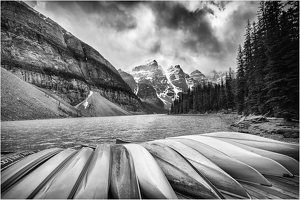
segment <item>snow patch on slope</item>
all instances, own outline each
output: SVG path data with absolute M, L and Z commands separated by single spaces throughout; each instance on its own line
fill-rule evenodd
M 88 101 L 88 99 L 92 96 L 93 92 L 94 91 L 90 91 L 89 95 L 88 96 L 83 104 L 84 108 L 86 109 L 89 104 Z

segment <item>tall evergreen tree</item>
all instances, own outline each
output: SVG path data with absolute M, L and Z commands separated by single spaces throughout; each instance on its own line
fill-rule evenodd
M 221 109 L 229 110 L 228 109 L 227 104 L 227 100 L 226 96 L 225 87 L 222 79 L 221 78 L 220 93 L 220 102 L 219 100 L 221 107 L 220 105 Z
M 285 80 L 284 74 L 286 69 L 283 66 L 283 62 L 282 58 L 284 53 L 281 51 L 281 47 L 280 42 L 282 38 L 280 36 L 281 32 L 280 21 L 280 16 L 282 12 L 282 6 L 281 2 L 277 1 L 269 1 L 265 3 L 265 13 L 266 37 L 265 41 L 267 46 L 266 53 L 268 60 L 266 68 L 266 75 L 264 79 L 266 86 L 266 95 L 267 99 L 266 104 L 268 110 L 270 110 L 273 115 L 278 116 L 283 116 L 283 107 L 288 101 L 288 97 L 284 94 Z
M 252 55 L 251 34 L 252 30 L 250 22 L 250 21 L 248 18 L 246 29 L 245 39 L 244 46 L 244 65 L 245 85 L 245 93 L 244 93 L 246 101 L 246 106 L 247 107 L 243 108 L 247 110 L 247 112 L 251 112 L 251 108 L 253 103 L 253 99 L 252 93 L 253 95 L 253 89 L 252 85 L 253 81 L 253 59 Z
M 286 84 L 284 88 L 284 92 L 288 99 L 285 103 L 283 109 L 285 109 L 287 113 L 283 117 L 290 118 L 297 118 L 299 115 L 299 1 L 291 1 L 286 4 L 289 8 L 286 13 L 285 10 L 280 18 L 281 30 L 281 38 L 282 38 L 280 46 L 281 47 L 282 55 L 283 66 L 286 71 L 285 76 L 285 80 Z
M 229 71 L 228 76 L 226 72 L 226 79 L 225 81 L 227 82 L 225 82 L 226 86 L 226 91 L 227 105 L 228 109 L 234 109 L 234 95 L 232 89 L 232 82 L 231 73 L 231 69 L 229 69 Z
M 262 113 L 264 112 L 263 108 L 264 108 L 265 97 L 265 93 L 264 88 L 265 88 L 264 75 L 265 75 L 264 71 L 265 67 L 267 64 L 267 58 L 265 52 L 266 48 L 264 43 L 265 31 L 263 25 L 262 15 L 259 12 L 258 20 L 259 18 L 258 23 L 253 23 L 252 43 L 253 55 L 253 71 L 254 81 L 252 85 L 253 89 L 253 94 L 252 92 L 253 97 L 252 112 L 256 114 Z
M 244 101 L 245 83 L 244 66 L 243 52 L 240 44 L 238 48 L 237 63 L 237 85 L 236 90 L 237 88 L 236 96 L 236 98 L 237 110 L 240 115 L 244 110 Z

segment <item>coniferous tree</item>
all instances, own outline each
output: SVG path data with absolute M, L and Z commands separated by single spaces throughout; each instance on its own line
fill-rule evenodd
M 269 1 L 265 3 L 265 14 L 264 16 L 265 20 L 266 32 L 266 36 L 265 40 L 267 48 L 266 53 L 268 60 L 266 67 L 266 74 L 264 78 L 265 84 L 266 82 L 265 88 L 267 101 L 266 102 L 266 108 L 275 116 L 279 116 L 283 114 L 283 107 L 286 103 L 288 99 L 286 95 L 284 94 L 283 90 L 285 86 L 285 82 L 283 74 L 285 74 L 285 70 L 286 70 L 283 66 L 283 62 L 282 58 L 283 56 L 282 52 L 280 48 L 280 42 L 282 38 L 280 36 L 280 20 L 279 22 L 281 11 L 282 6 L 281 2 L 277 1 Z
M 245 104 L 244 100 L 245 92 L 244 94 L 245 86 L 245 82 L 244 67 L 243 52 L 240 44 L 238 49 L 237 64 L 237 85 L 236 90 L 237 88 L 236 96 L 237 110 L 240 115 L 244 110 L 244 104 Z
M 251 109 L 252 103 L 253 101 L 252 96 L 253 92 L 253 88 L 251 87 L 253 82 L 253 66 L 252 59 L 253 61 L 252 54 L 251 35 L 251 26 L 250 21 L 248 18 L 246 29 L 245 39 L 244 46 L 244 70 L 245 82 L 245 86 L 244 93 L 246 101 L 246 107 L 244 108 L 248 113 Z
M 228 110 L 227 103 L 226 95 L 225 91 L 225 87 L 223 83 L 223 81 L 221 78 L 220 93 L 220 101 L 221 109 L 223 109 Z
M 284 111 L 283 117 L 289 118 L 298 117 L 299 115 L 299 1 L 295 1 L 293 2 L 291 1 L 286 4 L 289 8 L 287 11 L 283 11 L 280 17 L 280 29 L 281 27 L 280 35 L 281 41 L 279 44 L 281 51 L 283 68 L 285 68 L 284 78 L 285 86 L 282 91 L 287 98 L 283 103 L 282 108 Z
M 171 112 L 170 110 L 171 114 L 174 114 L 174 102 L 172 102 L 171 107 Z
M 226 86 L 226 91 L 227 105 L 228 109 L 234 109 L 235 105 L 234 104 L 234 95 L 232 89 L 232 82 L 231 73 L 231 69 L 229 69 L 229 71 L 228 76 L 226 72 L 226 78 L 225 82 Z
M 252 85 L 253 89 L 252 96 L 253 94 L 252 112 L 256 114 L 263 113 L 263 109 L 265 98 L 264 99 L 265 94 L 263 90 L 264 90 L 264 69 L 267 64 L 267 58 L 265 54 L 265 46 L 263 38 L 264 38 L 264 33 L 265 33 L 262 25 L 263 21 L 261 20 L 261 16 L 258 16 L 259 20 L 258 23 L 253 23 L 252 43 L 253 55 L 253 71 L 254 81 Z
M 198 95 L 197 87 L 195 87 L 193 94 L 193 111 L 194 113 L 198 111 L 198 109 L 197 104 L 198 106 L 197 101 L 197 95 L 198 97 L 197 93 Z

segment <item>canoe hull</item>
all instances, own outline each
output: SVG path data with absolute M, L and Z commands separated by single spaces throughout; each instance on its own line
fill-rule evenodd
M 218 198 L 222 198 L 222 196 L 214 186 L 199 172 L 182 156 L 175 151 L 169 147 L 159 142 L 154 141 L 141 144 L 154 156 L 154 157 L 168 179 L 170 183 L 176 192 L 196 198 L 214 199 Z
M 142 196 L 146 196 L 144 197 L 149 198 L 155 199 L 153 198 L 166 199 L 164 198 L 173 199 L 177 199 L 177 197 L 171 186 L 168 181 L 163 172 L 155 160 L 149 152 L 145 148 L 140 145 L 136 144 L 127 144 L 123 146 L 125 146 L 130 153 L 133 159 L 135 169 L 138 179 Z
M 110 145 L 106 144 L 102 144 L 97 146 L 95 150 L 92 158 L 87 170 L 76 191 L 76 193 L 73 198 L 78 199 L 107 199 L 109 190 L 110 183 L 111 167 L 111 152 Z
M 140 199 L 141 197 L 140 190 L 137 178 L 134 167 L 134 164 L 131 156 L 127 149 L 122 145 L 114 145 L 112 148 L 112 166 L 111 185 L 110 189 L 111 191 L 112 197 L 118 199 Z

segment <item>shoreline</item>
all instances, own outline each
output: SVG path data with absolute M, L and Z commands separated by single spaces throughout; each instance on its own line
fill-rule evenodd
M 249 127 L 237 127 L 233 125 L 240 120 L 242 116 L 237 114 L 216 114 L 219 115 L 222 120 L 227 123 L 229 127 L 228 128 L 233 132 L 239 132 L 251 134 L 271 139 L 277 140 L 282 142 L 293 143 L 299 144 L 299 135 L 298 138 L 284 137 L 284 134 L 280 134 L 276 133 L 279 131 L 276 131 L 283 128 L 277 124 L 279 123 L 271 122 L 272 121 L 257 123 L 251 123 L 250 122 Z M 298 124 L 298 133 L 299 131 L 299 122 Z M 295 126 L 294 129 L 295 131 Z

